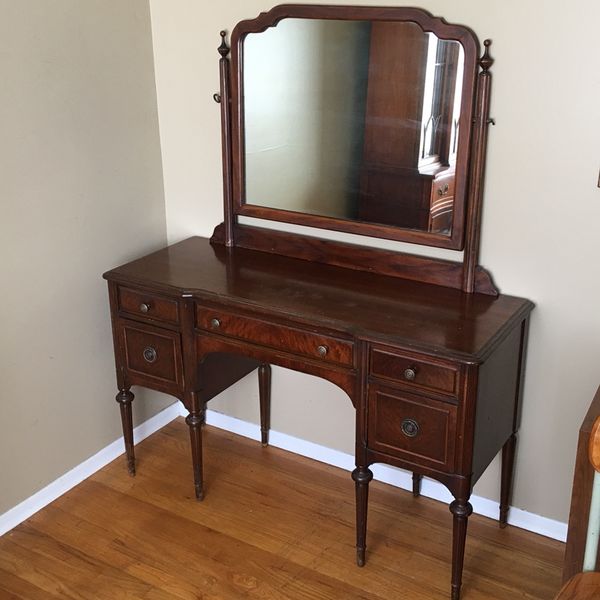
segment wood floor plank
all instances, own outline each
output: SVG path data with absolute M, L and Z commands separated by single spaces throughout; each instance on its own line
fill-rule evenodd
M 138 445 L 138 475 L 131 479 L 120 458 L 0 539 L 0 598 L 45 598 L 174 600 L 236 600 L 243 597 L 265 600 L 446 600 L 449 596 L 451 517 L 446 506 L 425 498 L 418 498 L 377 482 L 371 483 L 367 565 L 361 569 L 354 564 L 354 489 L 348 473 L 208 427 L 205 431 L 206 497 L 200 504 L 194 498 L 187 426 L 179 419 Z M 463 600 L 551 599 L 559 588 L 563 544 L 510 527 L 501 531 L 492 520 L 475 516 L 470 519 L 464 573 Z

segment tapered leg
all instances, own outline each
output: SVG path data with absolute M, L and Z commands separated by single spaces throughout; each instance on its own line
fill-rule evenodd
M 501 494 L 500 500 L 499 523 L 501 528 L 506 527 L 509 508 L 511 500 L 514 466 L 515 453 L 517 437 L 516 434 L 512 434 L 503 447 L 502 452 Z
M 196 393 L 191 393 L 191 400 L 188 406 L 192 406 L 192 410 L 186 418 L 186 422 L 189 427 L 192 452 L 193 470 L 194 475 L 195 495 L 198 500 L 203 500 L 203 467 L 202 444 L 202 410 L 198 399 Z
M 269 441 L 270 419 L 271 391 L 271 368 L 269 364 L 264 363 L 258 368 L 259 384 L 260 414 L 261 426 L 261 441 L 263 446 L 267 446 Z
M 413 496 L 415 497 L 419 497 L 421 493 L 421 489 L 422 475 L 421 475 L 417 473 L 413 473 L 412 476 Z
M 459 600 L 462 580 L 462 576 L 467 528 L 468 518 L 472 513 L 472 507 L 467 498 L 463 499 L 458 498 L 450 504 L 450 510 L 453 515 L 453 533 L 452 566 L 451 600 Z
M 128 389 L 119 390 L 115 400 L 119 403 L 126 454 L 128 471 L 131 476 L 135 476 L 135 458 L 133 436 L 132 403 L 135 395 Z
M 360 568 L 365 565 L 366 543 L 367 515 L 368 505 L 368 486 L 373 477 L 373 473 L 369 468 L 360 466 L 355 469 L 352 473 L 352 478 L 355 482 L 356 498 L 356 529 L 357 541 L 356 545 L 357 555 L 357 564 Z

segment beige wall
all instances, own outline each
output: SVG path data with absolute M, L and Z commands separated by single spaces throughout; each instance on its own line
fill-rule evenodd
M 288 19 L 262 33 L 249 35 L 245 42 L 244 55 L 245 187 L 245 196 L 248 203 L 322 215 L 350 218 L 356 214 L 355 198 L 359 185 L 359 157 L 362 152 L 369 41 L 369 26 L 365 23 L 346 23 L 321 20 L 316 22 L 300 19 Z
M 541 515 L 566 521 L 567 517 L 577 428 L 599 381 L 600 338 L 600 280 L 596 263 L 600 253 L 600 190 L 596 187 L 600 162 L 598 151 L 600 79 L 595 63 L 600 51 L 597 23 L 600 19 L 600 4 L 595 0 L 558 1 L 494 0 L 485 3 L 475 0 L 420 0 L 419 5 L 454 22 L 469 24 L 481 38 L 493 38 L 494 74 L 492 112 L 498 123 L 490 132 L 481 262 L 491 270 L 502 291 L 532 298 L 537 304 L 532 323 L 514 505 Z M 265 0 L 236 0 L 211 5 L 190 0 L 150 0 L 151 7 L 169 239 L 174 242 L 191 234 L 209 235 L 216 224 L 222 220 L 219 109 L 210 96 L 218 89 L 217 52 L 218 32 L 271 7 Z M 331 384 L 277 368 L 274 375 L 273 428 L 351 453 L 353 434 L 353 412 L 348 399 Z M 253 376 L 219 399 L 212 407 L 243 418 L 257 420 L 256 380 Z M 477 487 L 476 492 L 491 499 L 498 496 L 497 462 Z M 398 2 L 360 0 L 360 4 L 394 5 Z M 318 425 L 309 416 L 315 410 L 325 419 Z
M 0 70 L 3 79 L 0 88 L 0 266 L 0 322 L 2 331 L 0 349 L 0 514 L 101 449 L 120 435 L 107 295 L 102 273 L 115 265 L 165 244 L 166 229 L 148 3 L 144 0 L 18 0 L 0 0 Z M 150 402 L 137 402 L 136 421 L 144 420 L 171 399 L 146 396 Z

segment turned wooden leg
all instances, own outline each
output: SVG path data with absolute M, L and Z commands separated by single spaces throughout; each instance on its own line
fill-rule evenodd
M 421 493 L 421 489 L 422 475 L 421 475 L 417 473 L 413 473 L 412 476 L 412 486 L 413 496 L 415 497 L 419 497 Z
M 126 454 L 128 471 L 131 476 L 135 476 L 135 458 L 133 436 L 132 403 L 135 395 L 128 389 L 119 390 L 115 400 L 119 403 Z
M 467 528 L 468 518 L 472 513 L 472 507 L 467 498 L 463 499 L 458 498 L 450 504 L 450 510 L 453 515 L 453 532 L 452 565 L 451 600 L 459 600 L 461 586 Z
M 193 407 L 190 413 L 186 418 L 186 422 L 189 427 L 192 452 L 193 467 L 195 491 L 196 498 L 201 501 L 203 498 L 203 479 L 202 434 L 202 420 L 200 404 L 195 393 L 192 393 L 192 397 L 191 401 L 188 405 Z
M 268 446 L 270 425 L 271 384 L 271 368 L 269 364 L 264 363 L 259 366 L 258 372 L 259 380 L 260 417 L 261 423 L 261 441 L 263 446 Z
M 373 477 L 372 471 L 368 467 L 358 466 L 352 473 L 352 478 L 355 482 L 356 498 L 356 531 L 357 541 L 356 545 L 357 555 L 357 564 L 360 568 L 365 565 L 366 543 L 367 517 L 368 503 L 368 486 Z
M 507 527 L 507 518 L 512 495 L 512 489 L 514 466 L 515 453 L 517 436 L 513 433 L 503 446 L 502 453 L 501 493 L 500 499 L 499 522 L 501 528 Z

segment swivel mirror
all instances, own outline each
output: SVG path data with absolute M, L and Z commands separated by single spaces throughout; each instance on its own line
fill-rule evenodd
M 233 101 L 234 203 L 237 214 L 457 249 L 462 248 L 477 48 L 476 40 L 468 29 L 455 27 L 413 9 L 374 9 L 331 7 L 281 6 L 252 21 L 238 24 L 232 38 L 234 79 Z

